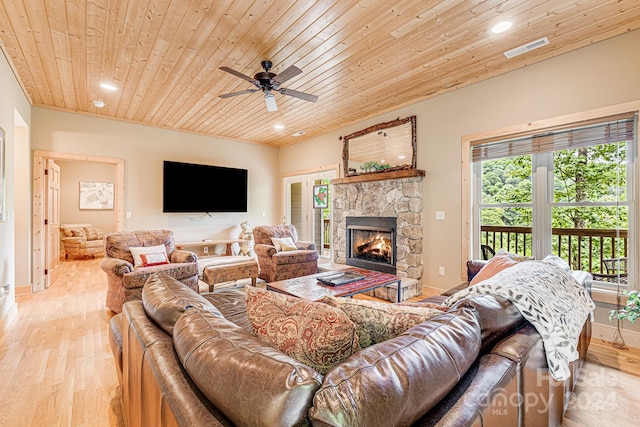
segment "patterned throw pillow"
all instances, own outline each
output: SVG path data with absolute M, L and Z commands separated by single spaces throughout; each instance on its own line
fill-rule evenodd
M 166 252 L 166 247 L 163 245 L 155 245 L 157 246 L 137 247 L 130 247 L 129 249 L 132 255 L 134 262 L 134 267 L 143 267 L 143 262 L 141 256 L 143 254 L 147 255 L 148 254 L 155 254 L 164 253 L 165 257 L 168 259 Z
M 85 239 L 86 239 L 86 234 L 83 228 L 79 227 L 73 227 L 68 229 L 72 237 L 79 237 Z
M 297 248 L 291 237 L 286 237 L 284 238 L 272 238 L 272 242 L 278 252 L 285 251 L 290 251 L 297 250 Z
M 416 325 L 444 313 L 434 308 L 413 307 L 386 303 L 375 301 L 346 298 L 338 298 L 331 296 L 325 296 L 323 302 L 331 306 L 341 309 L 355 324 L 361 348 L 364 348 L 374 344 L 388 340 L 402 333 Z
M 142 266 L 145 267 L 160 265 L 167 264 L 169 263 L 166 252 L 158 252 L 160 253 L 139 254 L 142 262 Z
M 246 286 L 246 300 L 247 314 L 255 335 L 262 341 L 324 374 L 332 367 L 338 364 L 360 349 L 356 328 L 343 311 L 318 302 L 312 302 L 250 286 Z
M 98 234 L 98 232 L 96 228 L 92 226 L 84 226 L 83 228 L 85 232 L 87 240 L 97 240 L 99 239 Z
M 444 312 L 448 311 L 450 307 L 439 304 L 428 302 L 417 301 L 415 302 L 406 302 L 396 303 L 395 305 L 411 307 L 428 308 L 439 310 Z
M 517 264 L 519 262 L 506 255 L 496 255 L 488 261 L 486 265 L 475 275 L 469 284 L 470 287 L 484 280 L 488 279 L 492 277 L 499 272 L 505 269 Z

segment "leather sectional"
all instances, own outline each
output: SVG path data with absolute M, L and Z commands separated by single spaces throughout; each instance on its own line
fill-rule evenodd
M 125 302 L 122 313 L 110 319 L 111 344 L 120 378 L 126 418 L 128 426 L 213 426 L 217 425 L 276 426 L 299 425 L 330 426 L 451 425 L 464 426 L 559 426 L 586 355 L 591 333 L 590 322 L 586 318 L 578 346 L 580 358 L 571 363 L 572 376 L 566 381 L 557 381 L 549 375 L 541 337 L 510 302 L 499 297 L 477 296 L 460 302 L 447 313 L 422 323 L 392 339 L 363 349 L 323 375 L 261 342 L 252 334 L 245 308 L 243 291 L 225 290 L 200 296 L 168 276 L 159 274 L 149 279 L 150 285 L 143 290 L 142 301 Z

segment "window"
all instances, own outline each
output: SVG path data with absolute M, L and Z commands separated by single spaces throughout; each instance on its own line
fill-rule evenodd
M 635 220 L 636 216 L 636 135 L 637 119 L 635 114 L 624 114 L 551 129 L 544 129 L 533 134 L 471 142 L 470 153 L 473 172 L 472 189 L 471 240 L 474 257 L 479 257 L 482 247 L 488 247 L 495 251 L 503 249 L 526 256 L 543 257 L 551 252 L 570 262 L 572 268 L 590 271 L 603 286 L 612 283 L 626 285 L 629 278 L 635 277 L 635 263 L 626 260 L 635 258 L 637 253 Z

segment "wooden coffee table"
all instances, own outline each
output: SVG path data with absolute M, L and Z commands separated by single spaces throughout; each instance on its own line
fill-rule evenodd
M 397 283 L 397 302 L 402 301 L 401 278 L 396 275 L 353 267 L 339 271 L 344 273 L 349 271 L 358 273 L 364 276 L 364 279 L 349 283 L 337 286 L 325 285 L 317 280 L 318 276 L 328 275 L 332 272 L 325 272 L 269 283 L 267 285 L 267 289 L 289 295 L 313 301 L 318 301 L 327 295 L 338 297 L 346 297 L 372 290 L 381 287 Z

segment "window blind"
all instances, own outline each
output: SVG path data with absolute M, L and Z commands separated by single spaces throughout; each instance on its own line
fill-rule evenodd
M 471 157 L 473 162 L 509 157 L 521 156 L 553 151 L 579 148 L 602 144 L 635 141 L 637 114 L 630 113 L 625 115 L 617 116 L 613 118 L 604 118 L 595 123 L 575 124 L 568 128 L 562 129 L 555 129 L 544 132 L 503 140 L 481 142 L 471 147 Z

